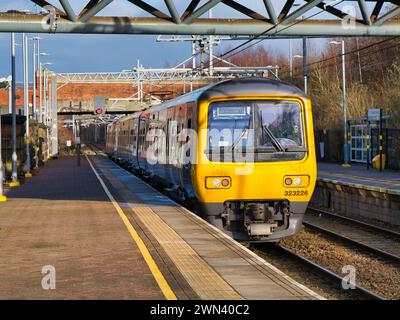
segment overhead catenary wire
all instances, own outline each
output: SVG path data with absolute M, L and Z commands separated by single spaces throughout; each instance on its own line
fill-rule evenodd
M 352 50 L 347 52 L 343 55 L 347 56 L 360 52 L 380 44 L 399 38 L 400 37 L 392 37 L 388 39 L 387 39 L 371 44 L 365 46 L 358 49 Z M 340 54 L 326 58 L 307 64 L 307 67 L 311 67 L 317 65 L 321 65 L 322 63 L 342 57 L 342 56 L 341 52 Z M 377 48 L 377 49 L 373 51 L 369 51 L 362 53 L 362 57 L 363 56 L 386 50 L 393 48 L 399 47 L 400 43 L 396 43 L 394 44 L 389 46 Z M 333 62 L 326 64 L 325 64 L 320 67 L 324 68 L 328 68 L 336 63 L 335 62 L 334 60 Z M 287 67 L 280 69 L 281 73 L 283 71 L 288 71 Z M 296 76 L 300 73 L 298 72 L 297 72 L 292 75 Z
M 320 11 L 313 14 L 309 16 L 295 21 L 291 24 L 277 31 L 273 34 L 268 34 L 272 30 L 277 28 L 284 20 L 280 21 L 279 23 L 275 24 L 263 32 L 254 37 L 223 53 L 215 57 L 208 62 L 203 65 L 204 69 L 208 68 L 211 61 L 213 63 L 223 58 L 228 59 L 266 40 L 283 31 L 318 15 L 326 11 L 322 8 Z M 374 46 L 390 41 L 400 37 L 392 37 L 387 39 L 367 45 L 363 47 L 346 52 L 344 55 L 350 55 L 367 49 Z M 306 64 L 307 67 L 309 67 L 331 60 L 338 58 L 342 56 L 342 53 L 337 55 L 333 56 L 316 61 Z M 334 7 L 344 1 L 340 0 L 338 1 L 334 1 L 330 4 L 325 5 Z M 172 84 L 165 84 L 167 85 L 161 86 L 162 89 Z M 197 52 L 190 57 L 195 57 L 199 54 Z M 398 44 L 388 47 L 387 47 L 388 48 L 394 47 Z M 259 38 L 265 35 L 268 37 Z M 171 85 L 178 84 L 178 82 L 176 82 Z M 281 69 L 282 72 L 286 69 Z M 258 39 L 256 43 L 253 42 Z M 241 48 L 242 50 L 236 51 Z M 246 47 L 247 44 L 251 44 Z M 378 49 L 379 51 L 383 49 Z
M 284 22 L 284 19 L 281 21 L 275 24 L 263 32 L 250 39 L 239 45 L 233 48 L 213 59 L 212 58 L 213 64 L 217 58 L 221 58 L 228 59 L 252 47 L 257 44 L 274 36 L 281 32 L 318 15 L 326 11 L 322 8 L 321 10 L 307 17 L 295 21 L 291 24 L 281 29 L 276 31 L 272 36 L 269 32 L 276 28 Z M 340 0 L 338 1 L 333 1 L 332 4 L 327 4 L 326 6 L 334 7 L 344 1 Z M 258 39 L 258 41 L 236 52 L 233 52 L 252 42 Z M 209 63 L 203 67 L 205 68 L 209 67 Z M 265 35 L 267 35 L 267 37 L 259 39 L 261 37 Z M 229 56 L 225 56 L 229 54 Z
M 390 41 L 399 38 L 398 36 L 389 38 L 361 47 L 358 49 L 356 49 L 345 52 L 345 56 L 351 55 L 355 53 L 363 51 L 370 48 Z M 329 61 L 334 59 L 341 58 L 343 54 L 339 52 L 339 54 L 325 58 L 315 61 L 312 62 L 307 64 L 307 67 L 311 67 L 318 64 Z M 394 47 L 400 46 L 400 43 L 395 44 L 387 47 L 379 48 L 376 50 L 371 53 L 377 52 Z M 288 67 L 284 67 L 279 71 L 284 71 L 288 70 Z M 368 52 L 364 54 L 369 54 L 372 52 Z
M 228 50 L 228 51 L 213 58 L 205 64 L 203 66 L 204 69 L 209 68 L 210 62 L 214 64 L 218 62 L 222 59 L 228 59 L 242 52 L 267 39 L 272 37 L 273 35 L 269 35 L 268 33 L 272 30 L 279 26 L 285 20 L 283 20 L 275 24 L 263 32 L 239 45 L 234 48 Z M 274 35 L 275 35 L 296 25 L 300 23 L 316 16 L 320 14 L 326 10 L 322 9 L 321 10 L 309 16 L 295 21 L 291 24 L 281 29 L 276 31 Z M 255 43 L 253 43 L 239 51 L 235 52 L 234 51 L 258 39 L 267 34 L 268 34 L 268 37 L 260 39 Z M 344 1 L 340 0 L 338 1 L 333 1 L 334 5 L 326 5 L 333 7 Z M 197 53 L 191 55 L 191 58 L 195 57 L 199 54 Z M 161 88 L 165 88 L 167 85 L 165 86 Z M 226 57 L 229 53 L 230 55 Z
M 383 40 L 366 45 L 357 49 L 352 50 L 345 52 L 345 56 L 355 54 L 355 53 L 364 51 L 368 49 L 376 46 L 399 38 L 400 37 L 392 37 Z M 336 55 L 318 60 L 307 64 L 308 67 L 310 67 L 332 60 L 339 58 L 343 55 L 341 53 Z M 400 44 L 396 43 L 389 46 L 377 48 L 377 49 L 373 51 L 363 52 L 362 56 L 373 53 L 393 48 L 400 46 Z M 161 89 L 168 87 L 168 86 L 180 84 L 180 80 L 179 82 L 170 83 L 163 86 L 161 84 Z M 335 62 L 323 65 L 322 68 L 328 68 L 334 64 Z M 251 47 L 248 47 L 244 49 L 236 53 L 236 54 L 242 51 L 246 50 Z M 281 69 L 281 72 L 286 70 L 287 67 Z M 296 76 L 300 73 L 297 72 L 292 75 Z M 259 42 L 260 42 L 266 39 L 260 39 Z M 361 68 L 363 68 L 369 66 L 370 65 L 367 65 Z M 299 24 L 302 21 L 298 21 Z M 354 68 L 350 67 L 352 69 Z

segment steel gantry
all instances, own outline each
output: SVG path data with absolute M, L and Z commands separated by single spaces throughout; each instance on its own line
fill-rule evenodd
M 70 0 L 51 1 L 58 4 L 54 6 L 45 0 L 24 0 L 28 3 L 34 3 L 44 9 L 39 13 L 20 12 L 15 10 L 0 13 L 0 32 L 59 33 L 122 34 L 170 34 L 193 35 L 256 35 L 287 36 L 387 36 L 400 35 L 400 0 L 288 0 L 284 1 L 270 0 L 254 0 L 250 1 L 234 0 L 193 0 L 189 1 L 173 0 L 156 1 L 148 0 L 126 0 L 133 5 L 134 12 L 143 12 L 143 15 L 125 16 L 105 16 L 104 13 L 113 0 L 87 0 L 83 8 L 72 7 Z M 211 18 L 206 15 L 212 8 L 219 9 L 220 15 L 216 14 Z
M 229 67 L 214 67 L 213 77 L 203 73 L 204 71 L 200 69 L 184 68 L 152 69 L 146 69 L 142 67 L 124 71 L 116 72 L 100 72 L 78 73 L 61 73 L 57 74 L 57 84 L 62 85 L 68 83 L 131 83 L 147 81 L 157 81 L 161 82 L 166 81 L 171 81 L 175 82 L 180 81 L 213 80 L 213 79 L 234 77 L 241 76 L 252 76 L 256 75 L 265 77 L 278 78 L 279 66 L 255 67 L 238 67 L 233 66 Z
M 186 85 L 189 85 L 188 90 L 192 91 L 194 86 L 203 85 L 223 79 L 235 77 L 254 76 L 268 77 L 278 79 L 279 66 L 255 67 L 238 67 L 233 65 L 228 67 L 213 67 L 211 76 L 208 69 L 196 68 L 178 68 L 178 67 L 162 69 L 147 69 L 141 66 L 136 67 L 131 70 L 125 70 L 118 72 L 67 73 L 61 73 L 57 74 L 57 89 L 60 89 L 70 84 L 83 83 L 89 83 L 93 84 L 104 83 L 128 83 L 136 87 L 136 92 L 129 97 L 108 99 L 109 103 L 107 109 L 107 113 L 127 113 L 145 109 L 152 105 L 162 102 L 157 96 L 167 94 L 163 91 L 156 91 L 160 88 L 163 89 L 169 84 L 182 86 L 183 93 L 186 93 Z M 76 108 L 72 108 L 68 106 L 58 110 L 58 114 L 77 114 L 83 112 L 77 112 Z M 128 103 L 131 108 L 123 107 L 117 107 L 122 103 Z M 83 113 L 90 113 L 91 111 L 86 108 Z M 153 94 L 148 91 L 152 88 L 155 90 Z M 174 93 L 168 91 L 168 95 Z

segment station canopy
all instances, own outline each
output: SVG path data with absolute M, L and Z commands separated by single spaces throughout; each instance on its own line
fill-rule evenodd
M 77 1 L 67 0 L 24 0 L 16 2 L 12 1 L 0 7 L 0 32 L 61 33 L 106 34 L 151 34 L 257 36 L 268 37 L 297 37 L 301 36 L 316 37 L 351 36 L 400 36 L 400 0 L 359 0 L 355 1 L 345 0 L 288 0 L 284 1 L 268 0 L 193 0 L 189 1 L 175 0 L 90 0 L 82 1 L 80 6 L 76 5 Z

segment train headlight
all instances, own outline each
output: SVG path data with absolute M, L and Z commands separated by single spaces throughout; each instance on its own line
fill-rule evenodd
M 231 186 L 231 178 L 229 177 L 206 177 L 206 188 L 209 189 L 223 189 L 230 188 Z
M 221 180 L 217 178 L 213 178 L 215 179 L 212 179 L 212 183 L 213 187 L 219 187 L 221 183 Z
M 293 179 L 293 184 L 297 186 L 301 185 L 301 178 L 299 177 L 297 177 Z
M 296 176 L 285 176 L 284 179 L 284 187 L 294 188 L 301 187 L 308 187 L 310 179 L 311 178 L 307 175 L 301 175 Z

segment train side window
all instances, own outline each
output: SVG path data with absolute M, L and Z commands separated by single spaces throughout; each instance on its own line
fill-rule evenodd
M 187 129 L 191 129 L 192 123 L 191 118 L 189 118 L 187 122 Z M 191 151 L 190 147 L 188 147 L 188 149 L 186 151 L 186 157 L 190 157 Z M 186 139 L 186 143 L 188 143 L 190 139 L 189 133 L 188 135 L 187 133 Z

